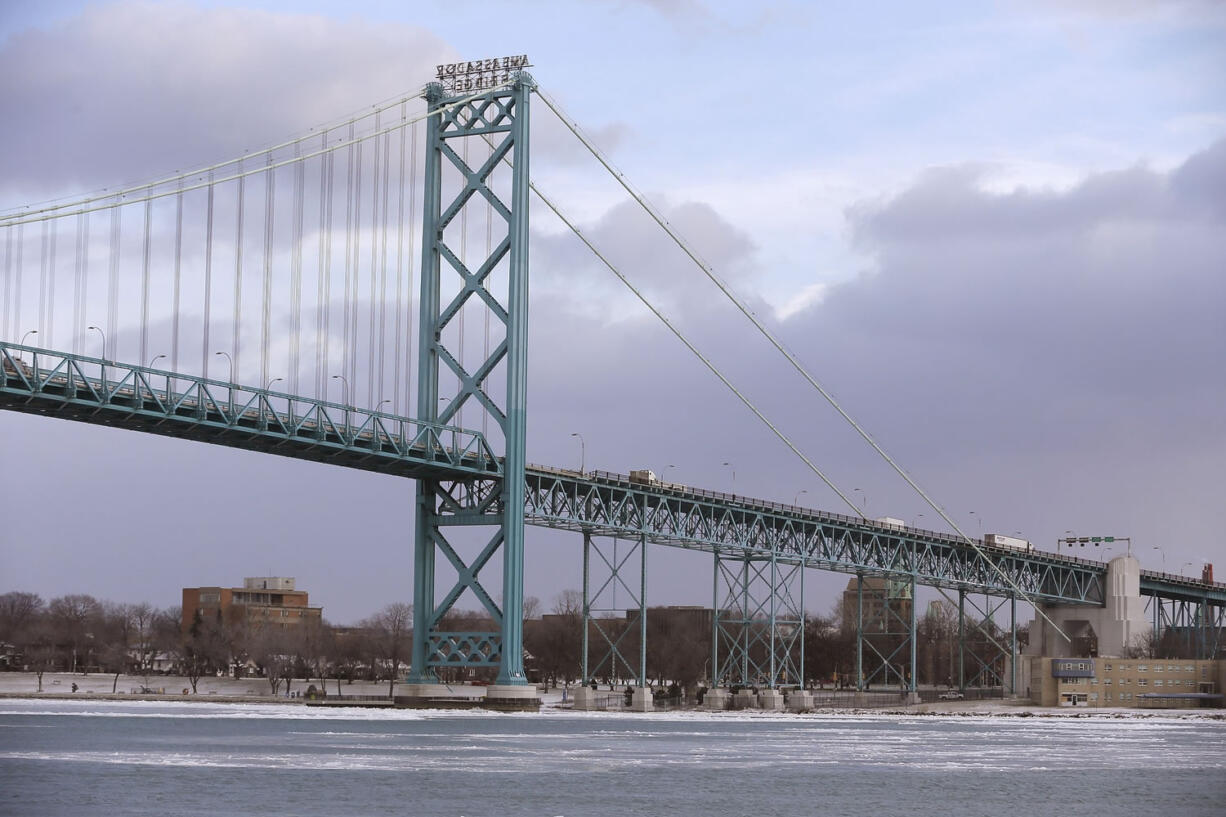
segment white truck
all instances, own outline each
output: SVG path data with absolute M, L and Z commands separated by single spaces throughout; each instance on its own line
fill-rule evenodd
M 1028 552 L 1033 551 L 1033 546 L 1029 541 L 1022 539 L 995 533 L 989 533 L 984 536 L 984 543 L 992 546 Z
M 632 483 L 649 485 L 658 483 L 657 477 L 653 471 L 648 469 L 631 470 L 629 474 L 629 481 Z
M 877 523 L 884 526 L 899 529 L 901 529 L 906 527 L 904 520 L 887 516 L 873 520 Z

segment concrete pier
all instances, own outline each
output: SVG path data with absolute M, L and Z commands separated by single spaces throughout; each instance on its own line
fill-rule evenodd
M 787 695 L 786 706 L 787 710 L 793 712 L 801 712 L 809 710 L 813 708 L 813 698 L 812 693 L 804 690 L 793 690 Z
M 763 689 L 758 695 L 758 705 L 761 709 L 769 711 L 783 711 L 785 703 L 783 692 L 777 689 Z

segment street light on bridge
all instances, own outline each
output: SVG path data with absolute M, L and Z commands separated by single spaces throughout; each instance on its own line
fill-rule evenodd
M 27 337 L 31 335 L 38 335 L 38 329 L 32 329 L 24 333 L 21 339 L 20 345 L 24 346 Z
M 105 334 L 101 328 L 95 325 L 89 325 L 86 330 L 91 330 L 98 331 L 102 339 L 102 351 L 101 358 L 104 365 L 106 362 L 106 352 L 107 346 Z
M 582 434 L 578 432 L 572 432 L 569 436 L 578 438 L 581 445 L 581 460 L 579 472 L 581 476 L 585 473 L 585 440 Z

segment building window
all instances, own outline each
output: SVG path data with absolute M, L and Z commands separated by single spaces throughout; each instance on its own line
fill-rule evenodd
M 1137 672 L 1148 672 L 1148 665 L 1144 664 L 1139 664 L 1136 668 Z
M 1106 686 L 1111 686 L 1112 684 L 1112 679 L 1110 678 L 1105 678 L 1102 683 Z
M 1162 679 L 1155 679 L 1154 684 L 1155 687 L 1162 687 L 1164 683 Z
M 1148 683 L 1146 679 L 1138 679 L 1137 684 L 1138 686 L 1143 687 L 1147 686 Z
M 1104 666 L 1104 671 L 1108 672 L 1112 671 L 1112 664 L 1108 663 L 1107 662 Z
M 1156 673 L 1159 673 L 1163 672 L 1163 665 L 1159 664 L 1156 664 L 1153 671 Z

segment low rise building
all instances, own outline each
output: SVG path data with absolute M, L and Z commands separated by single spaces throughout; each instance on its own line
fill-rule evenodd
M 1030 692 L 1033 702 L 1041 706 L 1193 708 L 1223 706 L 1223 689 L 1226 685 L 1226 660 L 1157 659 L 1153 658 L 1063 658 L 1041 657 L 1030 660 Z
M 322 607 L 310 607 L 308 591 L 296 589 L 294 577 L 247 577 L 241 588 L 208 587 L 182 588 L 182 628 L 185 633 L 191 628 L 193 619 L 198 612 L 203 620 L 219 618 L 227 624 L 241 622 L 265 625 L 294 626 L 311 621 L 319 622 L 322 618 Z

